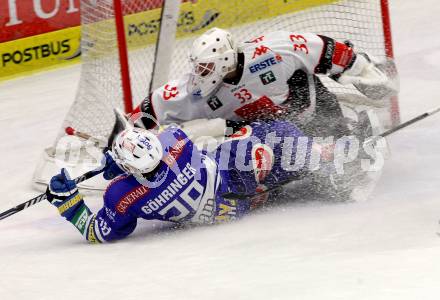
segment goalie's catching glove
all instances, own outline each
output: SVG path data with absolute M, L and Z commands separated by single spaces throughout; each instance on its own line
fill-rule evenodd
M 74 180 L 71 179 L 67 170 L 63 168 L 60 174 L 53 176 L 46 192 L 47 198 L 49 202 L 53 205 L 58 208 L 59 213 L 68 220 L 71 221 L 75 214 L 78 208 L 84 205 L 83 196 L 79 194 L 77 186 Z
M 359 84 L 373 86 L 387 85 L 389 79 L 386 74 L 379 69 L 376 65 L 375 61 L 368 54 L 364 53 L 358 53 L 354 59 L 352 66 L 346 70 L 341 74 L 337 80 L 340 83 L 344 85 L 351 84 L 357 85 Z

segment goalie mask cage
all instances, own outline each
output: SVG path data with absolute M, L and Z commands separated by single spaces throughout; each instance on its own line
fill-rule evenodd
M 341 41 L 350 40 L 358 51 L 365 51 L 379 58 L 392 58 L 393 54 L 388 5 L 388 0 L 199 0 L 81 0 L 81 17 L 82 29 L 81 50 L 82 66 L 79 85 L 76 98 L 69 111 L 53 147 L 46 149 L 43 160 L 37 168 L 34 178 L 35 183 L 44 183 L 63 165 L 58 162 L 53 166 L 48 166 L 48 162 L 54 163 L 55 145 L 62 148 L 59 142 L 65 135 L 64 128 L 70 126 L 79 131 L 105 138 L 110 134 L 115 118 L 113 109 L 118 108 L 128 113 L 145 98 L 153 89 L 190 70 L 187 61 L 189 48 L 196 37 L 212 27 L 224 28 L 231 31 L 236 41 L 241 42 L 273 30 L 285 30 L 297 32 L 312 32 L 328 36 Z M 389 124 L 398 122 L 398 110 L 396 99 L 390 101 L 385 122 Z M 348 94 L 357 93 L 354 88 L 347 88 L 323 78 L 325 84 L 336 94 Z M 71 160 L 71 155 L 64 155 L 61 160 Z M 75 176 L 85 170 L 81 168 L 73 172 Z M 74 160 L 84 156 L 80 152 Z M 74 163 L 65 165 L 72 167 Z

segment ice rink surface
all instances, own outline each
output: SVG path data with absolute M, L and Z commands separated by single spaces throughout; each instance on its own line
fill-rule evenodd
M 60 218 L 56 210 L 45 202 L 0 222 L 0 299 L 158 299 L 400 299 L 440 299 L 440 242 L 438 222 L 440 218 L 440 114 L 400 132 L 389 138 L 392 156 L 386 164 L 382 178 L 368 201 L 355 203 L 333 204 L 318 202 L 295 204 L 275 208 L 230 224 L 184 230 L 169 229 L 165 225 L 140 221 L 137 229 L 131 237 L 117 243 L 96 246 L 86 244 L 72 225 Z M 79 65 L 0 84 L 0 137 L 1 143 L 0 170 L 1 212 L 37 194 L 31 186 L 32 173 L 42 150 L 53 141 L 65 114 L 74 98 L 79 76 Z M 440 105 L 440 18 L 440 4 L 435 0 L 391 0 L 391 12 L 396 58 L 401 77 L 400 102 L 402 121 Z M 89 198 L 88 204 L 96 210 L 101 204 L 99 198 Z

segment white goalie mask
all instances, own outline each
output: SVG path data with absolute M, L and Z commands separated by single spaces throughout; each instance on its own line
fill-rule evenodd
M 140 128 L 131 128 L 126 129 L 117 135 L 112 146 L 113 157 L 115 161 L 122 169 L 131 174 L 145 174 L 154 170 L 159 164 L 163 156 L 163 152 L 161 143 L 155 134 L 147 130 Z
M 237 52 L 230 32 L 217 28 L 212 28 L 195 40 L 190 51 L 190 62 L 192 66 L 192 73 L 190 78 L 188 87 L 191 94 L 204 97 L 210 95 L 221 83 L 225 75 L 236 69 L 237 61 Z

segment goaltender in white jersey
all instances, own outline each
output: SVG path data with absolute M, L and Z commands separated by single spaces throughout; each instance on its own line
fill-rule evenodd
M 195 40 L 190 53 L 190 62 L 192 66 L 192 72 L 169 82 L 157 89 L 136 108 L 135 112 L 143 112 L 153 117 L 141 119 L 147 129 L 156 126 L 154 119 L 161 125 L 175 123 L 179 124 L 196 119 L 213 119 L 218 118 L 229 121 L 248 121 L 289 117 L 299 125 L 312 124 L 312 128 L 319 127 L 318 134 L 328 133 L 334 135 L 336 131 L 343 135 L 347 133 L 346 125 L 341 125 L 342 115 L 336 96 L 329 92 L 316 75 L 321 74 L 332 76 L 342 84 L 348 83 L 373 85 L 382 84 L 388 80 L 387 76 L 372 63 L 368 55 L 361 53 L 356 53 L 350 43 L 342 43 L 328 37 L 311 33 L 297 33 L 285 31 L 276 31 L 259 36 L 237 45 L 229 32 L 214 27 Z M 221 131 L 225 126 L 216 126 Z

